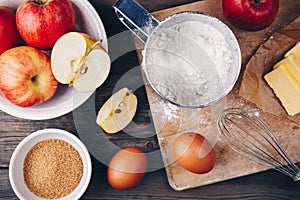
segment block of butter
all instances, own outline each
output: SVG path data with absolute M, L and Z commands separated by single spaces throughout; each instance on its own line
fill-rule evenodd
M 300 43 L 298 42 L 295 47 L 294 47 L 289 51 L 285 54 L 285 58 L 274 65 L 273 70 L 264 76 L 265 79 L 269 85 L 273 90 L 276 96 L 278 97 L 288 114 L 292 116 L 298 114 L 300 111 Z
M 297 54 L 295 55 L 300 56 L 300 41 L 298 41 L 294 47 L 287 52 L 284 56 L 285 57 L 287 57 L 293 54 Z

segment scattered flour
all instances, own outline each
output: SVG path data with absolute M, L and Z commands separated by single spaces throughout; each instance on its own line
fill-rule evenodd
M 146 51 L 144 52 L 145 56 L 143 66 L 146 73 L 155 90 L 172 102 L 184 106 L 194 106 L 205 105 L 217 99 L 232 82 L 232 78 L 230 78 L 232 59 L 231 51 L 224 35 L 219 31 L 210 25 L 195 21 L 187 21 L 185 22 L 176 23 L 172 26 L 167 28 L 160 28 L 153 32 L 148 42 Z

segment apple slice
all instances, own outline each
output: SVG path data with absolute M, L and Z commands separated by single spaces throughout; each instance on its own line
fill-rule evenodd
M 105 132 L 110 133 L 115 133 L 120 131 L 123 129 L 130 123 L 134 116 L 136 112 L 137 106 L 137 97 L 127 88 L 122 88 L 110 97 L 104 104 L 99 111 L 97 117 L 96 122 Z
M 73 85 L 75 89 L 79 92 L 89 92 L 93 91 L 103 84 L 103 82 L 107 79 L 110 69 L 110 58 L 107 52 L 100 45 L 101 41 L 96 41 L 92 38 L 86 34 L 78 32 L 69 32 L 58 39 L 53 48 L 51 56 L 51 65 L 53 73 L 58 82 L 65 84 Z

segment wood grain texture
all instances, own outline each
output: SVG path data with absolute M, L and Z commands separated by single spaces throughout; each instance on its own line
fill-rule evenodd
M 238 90 L 242 79 L 242 75 L 249 58 L 253 56 L 262 43 L 264 43 L 270 36 L 293 22 L 300 14 L 300 3 L 296 0 L 288 0 L 289 3 L 281 5 L 276 19 L 271 26 L 263 30 L 254 32 L 249 32 L 240 30 L 232 26 L 224 17 L 222 11 L 222 0 L 215 0 L 205 1 L 206 0 L 159 11 L 152 14 L 160 20 L 164 20 L 167 17 L 179 12 L 188 11 L 204 12 L 218 18 L 231 28 L 235 35 L 239 43 L 242 55 L 242 69 L 238 80 L 233 89 L 226 97 L 210 106 L 204 108 L 192 109 L 174 106 L 160 98 L 154 91 L 148 83 L 147 79 L 143 75 L 146 85 L 146 90 L 157 135 L 169 182 L 172 188 L 176 190 L 183 190 L 206 185 L 259 172 L 263 171 L 269 168 L 239 156 L 227 146 L 221 138 L 217 126 L 216 118 L 223 109 L 234 107 L 240 107 L 253 112 L 258 112 L 277 137 L 284 148 L 289 154 L 294 162 L 300 162 L 300 148 L 298 142 L 300 138 L 299 130 L 293 130 L 294 127 L 299 125 L 285 118 L 279 118 L 263 112 L 252 103 L 242 98 L 238 94 Z M 191 131 L 199 133 L 206 137 L 214 147 L 217 157 L 216 165 L 214 169 L 208 173 L 204 174 L 196 174 L 188 172 L 176 163 L 173 153 L 173 142 L 180 133 Z M 169 116 L 161 114 L 164 110 Z M 138 56 L 142 57 L 140 50 Z M 282 122 L 279 126 L 278 121 Z
M 141 183 L 137 187 L 127 191 L 118 191 L 110 187 L 106 178 L 106 166 L 93 158 L 93 172 L 92 179 L 87 191 L 81 199 L 190 199 L 295 199 L 299 199 L 300 193 L 299 184 L 276 172 L 270 171 L 203 187 L 180 192 L 176 192 L 169 186 L 164 169 L 147 173 Z M 11 154 L 19 142 L 30 133 L 39 129 L 50 128 L 61 128 L 76 134 L 77 130 L 74 121 L 73 113 L 67 114 L 61 117 L 49 120 L 33 121 L 16 118 L 0 111 L 0 199 L 5 200 L 18 199 L 12 190 L 9 182 L 8 171 L 8 167 Z M 107 136 L 110 140 L 118 146 L 122 147 L 133 145 L 141 147 L 144 151 L 151 152 L 159 149 L 157 139 L 153 125 L 153 120 L 149 110 L 149 106 L 144 86 L 136 92 L 139 99 L 139 105 L 137 114 L 133 120 L 139 125 L 134 134 L 142 134 L 150 137 L 144 138 L 135 138 L 130 135 L 122 133 Z M 130 34 L 114 15 L 113 9 L 111 7 L 115 1 L 111 0 L 89 0 L 99 14 L 105 26 L 108 37 L 112 37 L 116 34 L 125 32 L 118 40 L 120 46 L 109 45 L 110 53 L 118 52 L 122 45 L 126 45 L 130 48 L 134 48 L 134 43 Z M 134 50 L 121 56 L 112 63 L 112 70 L 110 76 L 103 86 L 97 90 L 95 101 L 95 110 L 98 110 L 105 101 L 112 94 L 115 85 L 122 75 L 129 71 L 138 65 L 138 59 Z M 152 12 L 188 3 L 197 2 L 189 0 L 163 0 L 159 1 L 137 0 L 146 8 Z M 136 73 L 135 76 L 141 78 L 140 73 Z
M 180 192 L 176 192 L 169 187 L 164 170 L 160 170 L 152 173 L 147 173 L 141 183 L 136 187 L 126 191 L 117 191 L 109 186 L 105 177 L 106 173 L 106 168 L 101 165 L 93 166 L 93 175 L 89 187 L 81 199 L 88 199 L 92 200 L 101 199 L 111 200 L 116 199 L 182 199 L 243 199 L 247 200 L 254 199 L 298 199 L 300 192 L 298 183 L 293 183 L 286 177 L 273 171 L 270 171 L 255 175 L 250 176 L 242 179 L 237 179 L 190 190 Z M 0 169 L 0 194 L 1 200 L 6 200 L 17 199 L 13 192 L 9 183 L 8 174 L 8 169 Z

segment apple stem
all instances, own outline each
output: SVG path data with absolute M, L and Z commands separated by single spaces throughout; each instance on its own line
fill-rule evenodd
M 87 56 L 91 51 L 102 43 L 102 39 L 101 39 L 97 41 L 91 46 L 87 49 L 85 56 Z

